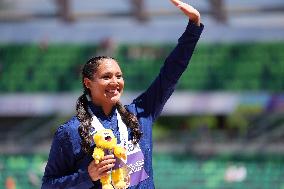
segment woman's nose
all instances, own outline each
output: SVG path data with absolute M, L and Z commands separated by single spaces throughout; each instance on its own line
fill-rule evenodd
M 118 84 L 118 79 L 116 77 L 112 77 L 111 80 L 111 84 Z

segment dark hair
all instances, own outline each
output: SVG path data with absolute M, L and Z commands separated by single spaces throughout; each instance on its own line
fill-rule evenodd
M 79 134 L 81 138 L 81 144 L 82 150 L 88 154 L 92 154 L 93 149 L 91 148 L 92 138 L 91 134 L 92 124 L 91 126 L 92 119 L 92 115 L 88 111 L 88 102 L 87 95 L 91 96 L 91 92 L 84 84 L 84 78 L 93 79 L 93 76 L 96 72 L 98 68 L 103 62 L 105 60 L 111 59 L 117 61 L 113 58 L 105 56 L 97 56 L 89 59 L 83 67 L 82 72 L 82 82 L 84 90 L 84 94 L 78 98 L 76 106 L 77 116 L 80 122 L 80 125 L 78 129 Z M 142 135 L 142 133 L 139 128 L 139 123 L 137 117 L 126 109 L 120 102 L 117 102 L 116 107 L 122 118 L 122 120 L 129 129 L 130 127 L 132 134 L 134 143 L 138 143 Z

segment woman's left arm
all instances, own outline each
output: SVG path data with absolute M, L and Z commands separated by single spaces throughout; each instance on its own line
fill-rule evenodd
M 189 22 L 185 31 L 179 39 L 177 45 L 166 59 L 164 64 L 161 69 L 159 74 L 147 90 L 137 98 L 134 101 L 138 113 L 143 111 L 144 116 L 151 117 L 153 121 L 159 116 L 166 102 L 173 92 L 178 81 L 182 74 L 186 69 L 203 29 L 203 26 L 200 22 L 200 15 L 198 11 L 191 6 L 187 4 L 181 2 L 177 0 L 171 0 L 180 10 L 189 17 Z

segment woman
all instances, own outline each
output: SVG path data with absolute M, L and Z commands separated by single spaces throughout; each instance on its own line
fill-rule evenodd
M 107 175 L 114 166 L 116 161 L 113 155 L 106 155 L 102 161 L 97 164 L 93 160 L 91 155 L 94 148 L 94 144 L 92 140 L 92 134 L 100 128 L 104 128 L 111 129 L 118 140 L 122 145 L 130 149 L 129 144 L 136 150 L 133 158 L 139 157 L 136 163 L 129 165 L 132 171 L 130 188 L 150 189 L 154 187 L 152 165 L 152 124 L 160 114 L 167 100 L 174 90 L 176 83 L 187 66 L 197 42 L 203 29 L 203 25 L 200 22 L 200 16 L 199 12 L 189 5 L 177 0 L 171 0 L 183 13 L 189 17 L 189 23 L 184 33 L 179 39 L 176 47 L 167 58 L 157 77 L 146 91 L 134 100 L 130 105 L 122 106 L 119 100 L 123 92 L 124 84 L 122 73 L 116 60 L 109 57 L 96 57 L 89 60 L 84 66 L 82 72 L 82 81 L 84 89 L 84 94 L 78 98 L 76 109 L 78 114 L 63 125 L 59 127 L 54 137 L 44 175 L 43 180 L 42 188 L 68 188 L 77 189 L 101 188 L 100 180 L 103 176 Z

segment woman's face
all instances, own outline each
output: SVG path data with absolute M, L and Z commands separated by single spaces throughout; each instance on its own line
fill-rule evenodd
M 89 78 L 84 78 L 84 83 L 87 88 L 91 91 L 92 100 L 96 105 L 101 106 L 112 106 L 116 104 L 119 100 L 123 91 L 124 85 L 124 81 L 122 76 L 122 72 L 118 64 L 115 60 L 111 59 L 104 59 L 102 63 L 98 66 L 97 71 L 95 72 L 92 80 L 88 79 Z

